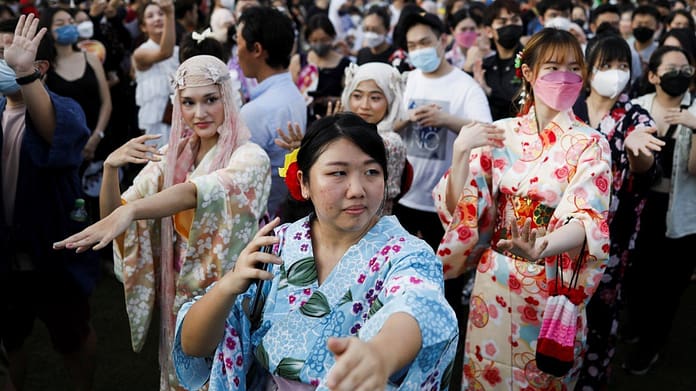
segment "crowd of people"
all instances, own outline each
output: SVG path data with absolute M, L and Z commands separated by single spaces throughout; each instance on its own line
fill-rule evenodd
M 607 390 L 617 366 L 634 375 L 647 375 L 663 353 L 682 295 L 696 276 L 696 257 L 684 257 L 696 236 L 696 4 L 692 0 L 620 1 L 556 0 L 421 0 L 176 0 L 25 0 L 0 3 L 0 103 L 2 203 L 0 210 L 0 313 L 0 391 L 23 390 L 27 367 L 26 342 L 35 319 L 42 320 L 76 390 L 94 390 L 95 353 L 101 337 L 91 325 L 91 296 L 100 278 L 112 275 L 122 283 L 133 351 L 141 351 L 150 328 L 158 329 L 160 390 L 371 390 L 375 389 L 526 390 Z M 614 360 L 620 338 L 632 349 L 623 364 Z M 675 260 L 657 268 L 655 259 Z

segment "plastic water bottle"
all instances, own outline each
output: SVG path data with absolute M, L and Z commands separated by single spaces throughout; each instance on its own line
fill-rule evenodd
M 73 210 L 70 213 L 70 219 L 77 222 L 88 222 L 88 215 L 87 211 L 85 207 L 85 201 L 81 198 L 77 198 L 75 201 Z

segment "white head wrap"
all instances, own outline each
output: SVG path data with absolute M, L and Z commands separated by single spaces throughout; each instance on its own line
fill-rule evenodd
M 362 81 L 373 80 L 382 91 L 387 100 L 388 104 L 386 115 L 377 125 L 379 132 L 393 131 L 394 123 L 398 121 L 406 118 L 406 112 L 403 106 L 403 87 L 404 82 L 402 76 L 397 69 L 390 65 L 383 63 L 375 62 L 371 62 L 358 66 L 352 63 L 345 70 L 345 86 L 341 98 L 342 105 L 348 111 L 350 107 L 350 97 L 352 93 Z

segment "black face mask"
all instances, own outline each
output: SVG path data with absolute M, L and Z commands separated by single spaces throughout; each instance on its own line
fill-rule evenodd
M 693 77 L 681 72 L 668 72 L 660 77 L 660 86 L 664 92 L 673 97 L 677 97 L 682 95 L 686 92 L 689 87 Z
M 633 34 L 636 40 L 639 42 L 643 43 L 648 41 L 652 39 L 654 35 L 655 32 L 656 31 L 647 27 L 639 27 L 634 29 L 633 30 Z
M 576 20 L 572 20 L 572 22 L 577 24 L 579 27 L 584 28 L 585 22 L 585 20 L 581 19 L 574 19 Z
M 523 34 L 523 30 L 522 26 L 516 25 L 507 25 L 496 30 L 498 35 L 498 39 L 497 41 L 499 45 L 508 50 L 514 49 L 519 43 L 519 41 Z
M 332 44 L 324 43 L 316 43 L 318 44 L 314 44 L 310 45 L 311 50 L 313 50 L 319 57 L 323 57 L 327 55 L 332 48 Z

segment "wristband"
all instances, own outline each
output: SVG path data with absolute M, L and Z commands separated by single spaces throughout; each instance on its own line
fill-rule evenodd
M 26 76 L 20 77 L 15 80 L 18 85 L 25 85 L 31 83 L 36 80 L 37 80 L 42 76 L 40 71 L 38 69 L 34 69 L 34 73 L 31 74 Z

